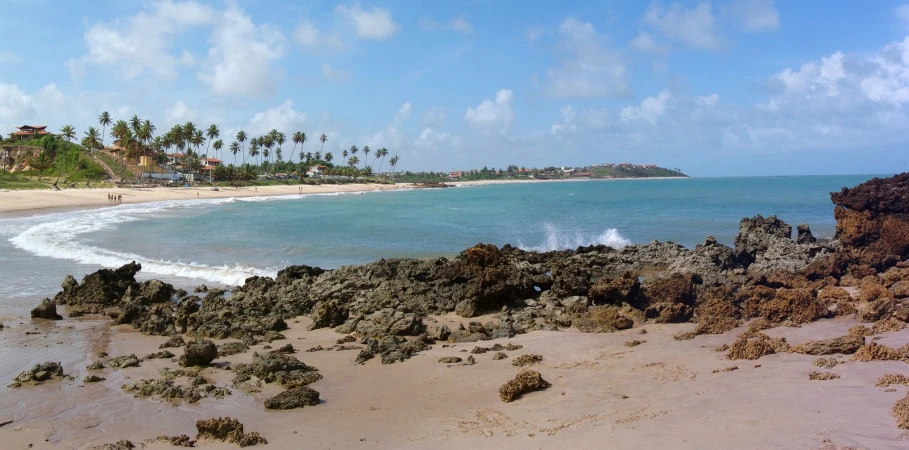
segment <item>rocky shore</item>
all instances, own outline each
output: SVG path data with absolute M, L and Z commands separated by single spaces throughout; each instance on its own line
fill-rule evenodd
M 885 179 L 878 179 L 831 194 L 837 226 L 835 240 L 814 239 L 807 223 L 794 228 L 774 216 L 743 218 L 733 248 L 721 244 L 709 236 L 693 250 L 667 241 L 616 248 L 597 246 L 542 253 L 478 243 L 454 258 L 384 260 L 331 270 L 295 265 L 280 271 L 275 279 L 255 276 L 230 291 L 202 288 L 191 294 L 157 280 L 136 282 L 140 264 L 100 270 L 79 280 L 67 276 L 58 295 L 41 302 L 31 313 L 39 321 L 102 317 L 160 339 L 162 349 L 181 350 L 179 357 L 168 351 L 118 360 L 98 355 L 95 370 L 134 366 L 156 359 L 171 360 L 182 368 L 162 369 L 157 377 L 122 384 L 122 389 L 138 397 L 174 402 L 222 398 L 235 389 L 249 394 L 268 393 L 257 405 L 261 408 L 287 410 L 321 405 L 320 392 L 310 386 L 326 377 L 318 366 L 304 363 L 299 349 L 284 341 L 302 316 L 311 330 L 332 329 L 339 337 L 333 345 L 311 347 L 302 355 L 341 350 L 351 365 L 403 363 L 434 348 L 474 348 L 466 362 L 454 355 L 436 359 L 453 367 L 477 363 L 475 357 L 490 351 L 495 360 L 510 358 L 518 368 L 499 382 L 501 401 L 520 405 L 534 401 L 532 391 L 562 389 L 559 379 L 538 368 L 548 356 L 536 354 L 508 355 L 506 345 L 485 346 L 481 341 L 512 339 L 533 332 L 611 333 L 626 330 L 643 336 L 624 342 L 630 353 L 647 345 L 647 327 L 684 323 L 672 337 L 678 342 L 706 335 L 720 335 L 747 326 L 730 343 L 712 348 L 740 365 L 715 368 L 714 374 L 738 371 L 742 360 L 754 361 L 770 355 L 852 355 L 851 361 L 909 361 L 909 345 L 893 348 L 874 341 L 879 334 L 903 331 L 909 321 L 909 173 Z M 794 345 L 767 330 L 803 327 L 821 318 L 862 321 L 841 335 Z M 25 371 L 11 385 L 35 384 L 72 371 L 55 363 Z M 825 383 L 835 382 L 840 375 L 827 371 L 845 361 L 820 357 L 808 379 Z M 909 428 L 909 396 L 892 404 L 893 427 Z M 241 424 L 231 422 L 234 442 L 265 443 L 266 433 L 246 438 Z M 219 387 L 211 383 L 211 370 L 228 373 L 230 380 Z M 906 384 L 892 373 L 886 384 Z

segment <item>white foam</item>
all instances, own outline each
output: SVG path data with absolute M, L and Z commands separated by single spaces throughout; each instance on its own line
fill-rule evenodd
M 574 249 L 580 246 L 599 245 L 604 245 L 616 248 L 622 248 L 633 243 L 624 237 L 614 228 L 608 228 L 599 234 L 591 233 L 585 233 L 578 231 L 563 230 L 551 224 L 547 223 L 545 226 L 546 230 L 546 235 L 543 243 L 536 246 L 529 246 L 519 243 L 518 247 L 524 250 L 540 251 L 540 252 L 570 249 Z
M 242 284 L 245 279 L 253 275 L 274 276 L 277 271 L 234 265 L 214 266 L 189 262 L 173 261 L 151 258 L 136 254 L 97 247 L 81 241 L 80 237 L 85 234 L 111 228 L 121 223 L 144 219 L 162 211 L 211 204 L 230 203 L 235 199 L 223 199 L 174 202 L 159 202 L 136 205 L 122 205 L 108 209 L 45 215 L 4 223 L 3 234 L 15 234 L 9 240 L 14 246 L 38 256 L 70 260 L 83 264 L 117 267 L 132 261 L 142 264 L 143 272 L 157 275 L 199 279 L 231 285 Z

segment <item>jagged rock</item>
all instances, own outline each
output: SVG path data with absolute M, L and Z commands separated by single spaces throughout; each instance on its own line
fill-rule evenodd
M 267 399 L 264 404 L 266 409 L 277 409 L 282 410 L 300 408 L 307 406 L 314 406 L 319 404 L 319 392 L 305 386 L 301 386 L 290 389 L 279 394 L 274 397 Z
M 250 380 L 254 377 L 268 383 L 276 383 L 288 387 L 304 386 L 319 380 L 323 377 L 315 367 L 309 366 L 292 356 L 272 351 L 264 354 L 253 353 L 252 364 L 239 364 L 235 370 L 234 384 L 237 385 Z
M 217 350 L 218 356 L 224 357 L 226 356 L 230 356 L 235 354 L 244 353 L 249 350 L 248 346 L 241 342 L 229 342 L 217 346 Z
M 620 305 L 624 303 L 633 304 L 638 304 L 638 299 L 641 289 L 641 285 L 636 273 L 629 271 L 623 273 L 619 278 L 601 278 L 596 281 L 586 294 L 594 305 L 601 305 L 605 304 Z
M 41 364 L 36 365 L 31 369 L 20 373 L 8 386 L 14 388 L 20 387 L 25 384 L 34 385 L 41 384 L 54 376 L 63 377 L 63 369 L 61 364 L 56 362 L 46 362 Z
M 75 309 L 85 312 L 98 313 L 111 306 L 117 306 L 129 287 L 136 285 L 135 275 L 141 268 L 140 264 L 132 262 L 117 269 L 103 269 L 85 276 L 81 284 L 76 282 L 74 278 L 70 276 L 64 280 L 63 289 L 54 299 L 56 303 L 68 305 Z
M 535 364 L 541 362 L 543 358 L 541 355 L 535 354 L 525 354 L 519 356 L 512 361 L 512 365 L 518 367 Z
M 817 240 L 810 231 L 810 227 L 806 222 L 797 226 L 797 237 L 796 242 L 799 244 L 806 244 L 815 243 Z
M 459 363 L 463 361 L 462 358 L 458 357 L 443 357 L 438 360 L 439 363 L 448 364 L 452 364 Z
M 37 306 L 31 310 L 31 318 L 35 318 L 55 320 L 61 320 L 62 316 L 57 313 L 56 304 L 50 299 L 46 298 Z
M 92 383 L 104 381 L 107 380 L 103 377 L 101 377 L 93 374 L 89 374 L 84 378 L 83 382 L 86 383 Z
M 609 305 L 607 306 L 599 306 L 591 308 L 586 314 L 576 317 L 573 322 L 580 331 L 593 333 L 612 332 L 625 329 L 632 328 L 634 324 L 633 320 L 620 312 L 620 309 L 614 306 Z
M 218 352 L 217 347 L 213 342 L 206 340 L 197 340 L 186 343 L 183 356 L 182 354 L 177 363 L 184 367 L 197 366 L 206 366 L 218 357 Z
M 164 350 L 156 352 L 147 355 L 144 359 L 146 360 L 157 359 L 167 359 L 172 358 L 176 355 L 167 350 Z
M 451 331 L 448 326 L 443 324 L 432 331 L 428 336 L 432 339 L 438 341 L 447 341 L 451 335 Z
M 726 355 L 728 359 L 735 360 L 739 359 L 752 360 L 756 360 L 765 355 L 784 352 L 789 350 L 789 346 L 785 339 L 774 339 L 762 333 L 746 333 L 739 336 L 737 340 L 731 345 Z
M 109 443 L 96 446 L 92 447 L 92 450 L 127 450 L 134 449 L 135 445 L 131 441 L 127 440 L 121 440 L 114 443 Z
M 170 338 L 164 343 L 159 346 L 160 349 L 173 348 L 183 347 L 186 344 L 184 340 L 181 336 L 175 336 Z
M 189 403 L 195 403 L 206 397 L 222 398 L 231 393 L 228 389 L 207 384 L 201 376 L 179 372 L 177 373 L 164 373 L 165 378 L 159 379 L 143 379 L 122 386 L 123 391 L 134 394 L 135 398 L 147 398 L 152 397 L 164 400 L 183 400 Z M 176 385 L 173 380 L 183 376 L 190 376 L 191 380 L 190 386 Z
M 659 279 L 647 285 L 644 292 L 646 304 L 645 314 L 647 318 L 652 318 L 657 323 L 676 323 L 689 321 L 693 315 L 696 302 L 695 282 L 700 282 L 700 278 L 691 274 L 673 274 L 666 278 Z
M 103 362 L 99 361 L 95 361 L 86 367 L 87 370 L 100 370 L 104 368 Z
M 134 354 L 130 354 L 112 358 L 107 362 L 111 368 L 118 368 L 139 367 L 140 361 L 138 357 Z
M 529 392 L 546 389 L 552 385 L 541 377 L 539 372 L 525 369 L 518 373 L 515 378 L 509 381 L 499 388 L 500 399 L 504 402 L 510 402 L 515 400 Z
M 197 434 L 197 440 L 209 439 L 227 442 L 243 447 L 259 444 L 267 444 L 267 440 L 255 432 L 245 433 L 243 425 L 238 420 L 226 417 L 216 419 L 200 420 L 196 422 Z
M 847 335 L 835 338 L 825 340 L 808 342 L 795 347 L 790 351 L 797 353 L 812 355 L 851 354 L 855 353 L 858 349 L 864 345 L 864 338 L 853 334 L 847 334 Z

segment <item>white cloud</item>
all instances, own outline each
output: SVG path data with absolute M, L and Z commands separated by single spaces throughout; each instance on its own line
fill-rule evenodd
M 327 63 L 323 63 L 321 67 L 321 71 L 322 75 L 326 80 L 334 82 L 346 82 L 351 80 L 351 75 L 347 72 L 342 70 L 336 69 Z
M 395 123 L 399 123 L 409 117 L 411 113 L 412 106 L 410 102 L 405 102 L 399 109 L 396 114 L 395 119 Z
M 623 123 L 627 123 L 640 120 L 648 122 L 652 125 L 656 125 L 657 121 L 667 112 L 668 104 L 672 97 L 668 91 L 664 90 L 657 97 L 648 97 L 642 101 L 639 106 L 627 106 L 621 110 L 620 117 Z
M 563 54 L 572 55 L 564 59 L 559 66 L 548 70 L 548 95 L 559 98 L 578 98 L 628 95 L 630 91 L 627 80 L 626 67 L 621 54 L 605 46 L 605 37 L 599 34 L 592 24 L 571 18 L 564 21 L 559 28 L 559 45 Z
M 872 101 L 897 105 L 909 103 L 909 36 L 902 41 L 889 44 L 877 55 L 873 59 L 875 69 L 861 81 L 861 89 Z
M 510 130 L 514 120 L 514 112 L 511 105 L 513 98 L 513 94 L 511 90 L 507 89 L 502 89 L 497 92 L 494 101 L 488 99 L 483 101 L 475 108 L 469 107 L 466 112 L 464 118 L 467 123 L 478 130 L 487 133 L 493 131 L 505 134 Z
M 421 17 L 419 20 L 419 25 L 422 29 L 430 31 L 453 31 L 464 34 L 473 34 L 474 32 L 473 28 L 470 23 L 462 18 L 452 18 L 450 21 L 443 23 L 438 22 L 426 17 Z
M 578 127 L 574 124 L 577 114 L 571 105 L 568 105 L 560 109 L 560 122 L 552 125 L 550 133 L 554 135 L 560 132 L 573 131 Z
M 335 9 L 335 13 L 351 21 L 354 25 L 358 36 L 365 39 L 386 39 L 394 35 L 401 27 L 393 21 L 391 12 L 387 9 L 381 8 L 373 8 L 367 11 L 362 9 L 358 3 L 355 3 L 351 6 L 338 5 Z
M 73 74 L 81 74 L 89 63 L 114 68 L 114 73 L 118 78 L 133 79 L 148 71 L 169 80 L 176 79 L 178 68 L 190 65 L 194 62 L 190 53 L 184 49 L 177 53 L 171 49 L 179 35 L 197 28 L 208 26 L 215 22 L 217 15 L 213 8 L 193 1 L 179 2 L 165 0 L 151 3 L 142 11 L 133 16 L 116 20 L 113 24 L 101 24 L 93 26 L 85 33 L 84 38 L 88 48 L 88 53 L 78 59 L 71 59 L 67 64 Z
M 306 48 L 313 49 L 339 49 L 343 48 L 343 44 L 340 38 L 337 34 L 326 34 L 322 32 L 310 21 L 302 21 L 295 29 L 293 37 L 296 43 Z
M 16 54 L 9 50 L 0 51 L 0 64 L 6 64 L 17 63 L 21 61 L 21 58 L 16 55 Z
M 302 128 L 306 121 L 306 114 L 295 110 L 293 101 L 287 100 L 280 105 L 255 114 L 249 122 L 249 131 L 254 136 L 262 135 L 273 129 L 277 129 L 286 133 L 290 134 Z
M 36 114 L 36 110 L 32 102 L 32 98 L 15 85 L 3 82 L 0 82 L 0 119 L 5 121 L 26 119 L 31 118 Z M 8 126 L 4 130 L 11 129 L 10 124 L 4 124 Z
M 284 37 L 277 29 L 267 25 L 256 26 L 245 12 L 232 4 L 224 13 L 213 33 L 211 40 L 212 45 L 208 53 L 208 61 L 198 73 L 198 78 L 216 95 L 236 95 L 248 97 L 262 97 L 273 93 L 275 89 L 271 63 L 282 56 L 284 48 Z
M 664 56 L 670 51 L 667 45 L 658 43 L 649 33 L 642 32 L 630 42 L 631 47 L 638 51 L 656 56 Z
M 703 108 L 712 109 L 716 108 L 719 102 L 719 95 L 715 93 L 707 96 L 702 96 L 697 98 L 697 104 Z
M 679 40 L 689 47 L 702 49 L 715 50 L 722 48 L 723 40 L 716 29 L 716 19 L 713 14 L 711 4 L 707 2 L 701 2 L 691 9 L 686 9 L 683 5 L 676 3 L 667 8 L 654 3 L 645 15 L 645 21 L 659 31 L 668 38 Z
M 458 139 L 453 137 L 449 132 L 441 132 L 430 127 L 426 127 L 421 132 L 420 136 L 415 140 L 414 144 L 421 147 L 434 150 L 446 145 L 457 145 Z
M 441 108 L 433 107 L 423 113 L 422 118 L 422 123 L 427 126 L 440 124 L 445 122 L 446 118 L 446 112 L 445 108 Z
M 742 31 L 749 32 L 753 32 L 770 31 L 779 29 L 779 15 L 774 0 L 736 0 L 726 6 L 729 14 L 738 19 L 741 23 Z
M 189 110 L 189 109 L 183 101 L 177 101 L 173 106 L 165 110 L 165 116 L 168 123 L 182 123 L 193 118 L 195 114 Z

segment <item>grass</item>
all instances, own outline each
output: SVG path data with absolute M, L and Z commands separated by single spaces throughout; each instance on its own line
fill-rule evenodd
M 118 175 L 117 177 L 118 181 L 119 179 L 120 162 L 109 154 L 100 151 L 96 151 L 95 155 L 98 159 L 102 161 L 109 167 Z M 136 178 L 137 176 L 134 171 L 132 171 L 127 165 L 125 172 L 125 179 Z
M 37 181 L 28 176 L 6 172 L 0 172 L 0 189 L 7 190 L 37 190 L 50 188 L 50 185 L 46 183 Z

